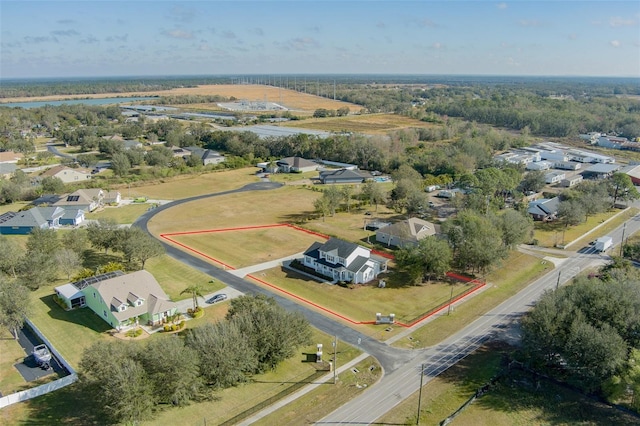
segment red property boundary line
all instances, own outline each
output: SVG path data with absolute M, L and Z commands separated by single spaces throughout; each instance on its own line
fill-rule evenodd
M 242 231 L 273 228 L 286 227 L 312 235 L 327 239 L 331 238 L 328 235 L 309 230 L 290 224 L 272 224 L 270 225 L 262 225 L 194 231 L 190 231 L 160 234 L 160 237 L 187 250 L 197 254 L 220 265 L 229 270 L 237 269 L 215 258 L 197 250 L 170 237 L 174 236 L 202 234 L 235 231 Z M 445 309 L 478 290 L 487 284 L 484 282 L 452 272 L 447 272 L 447 276 L 456 280 L 475 284 L 472 288 L 462 293 L 451 300 L 437 307 L 415 320 L 408 324 L 397 321 L 394 323 L 402 327 L 409 328 L 439 313 Z M 258 278 L 248 273 L 246 276 L 256 281 L 288 296 L 343 320 L 355 325 L 362 325 L 375 324 L 375 321 L 356 321 L 352 319 L 306 299 Z M 392 254 L 387 253 L 372 249 L 372 253 L 390 259 L 395 259 Z

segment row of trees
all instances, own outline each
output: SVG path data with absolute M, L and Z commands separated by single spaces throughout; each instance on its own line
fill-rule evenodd
M 224 321 L 190 329 L 184 335 L 152 340 L 147 345 L 125 344 L 121 342 L 97 343 L 86 350 L 80 363 L 80 380 L 77 391 L 89 396 L 95 401 L 96 417 L 104 416 L 112 422 L 134 423 L 151 418 L 154 411 L 168 405 L 183 406 L 193 401 L 211 397 L 213 391 L 233 386 L 250 380 L 253 375 L 273 369 L 282 361 L 294 355 L 297 347 L 310 343 L 311 331 L 309 324 L 301 314 L 287 311 L 277 305 L 273 299 L 262 296 L 243 296 L 233 300 Z
M 61 272 L 68 279 L 94 275 L 96 269 L 82 270 L 84 264 L 94 260 L 91 251 L 87 250 L 90 243 L 96 249 L 108 251 L 109 249 L 122 253 L 124 261 L 129 269 L 143 269 L 147 260 L 164 253 L 164 248 L 159 242 L 137 227 L 123 228 L 108 220 L 88 225 L 87 229 L 75 229 L 59 233 L 52 229 L 35 228 L 29 235 L 24 249 L 15 239 L 0 235 L 0 271 L 19 283 L 33 290 L 56 280 Z
M 640 358 L 640 294 L 637 290 L 640 283 L 640 276 L 632 266 L 618 260 L 605 268 L 597 277 L 578 277 L 571 285 L 546 293 L 522 321 L 524 353 L 530 365 L 537 369 L 566 381 L 589 393 L 600 394 L 615 402 L 629 403 L 635 410 L 640 409 L 640 375 L 638 369 Z
M 507 257 L 510 250 L 517 245 L 531 239 L 533 228 L 532 218 L 515 210 L 508 210 L 498 214 L 485 214 L 470 210 L 463 210 L 454 218 L 442 223 L 442 236 L 429 236 L 419 241 L 417 245 L 402 248 L 395 254 L 398 268 L 407 273 L 411 282 L 416 284 L 433 278 L 438 279 L 443 277 L 452 267 L 473 272 L 483 272 Z

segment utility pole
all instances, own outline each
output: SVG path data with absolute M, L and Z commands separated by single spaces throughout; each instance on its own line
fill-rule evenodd
M 447 315 L 450 315 L 451 309 L 451 305 L 453 294 L 453 285 L 451 285 L 451 291 L 449 303 L 448 307 L 448 311 Z
M 622 236 L 621 240 L 620 249 L 620 257 L 623 257 L 623 253 L 625 237 L 626 225 L 626 221 L 623 226 Z
M 420 383 L 419 392 L 418 407 L 416 425 L 419 425 L 420 421 L 421 398 L 423 383 L 424 370 L 425 368 L 424 364 L 421 364 L 420 373 Z
M 561 270 L 560 272 L 559 270 L 558 275 L 556 286 L 556 291 L 559 287 L 561 274 Z
M 337 335 L 335 335 L 334 338 L 333 347 L 334 345 L 334 356 L 333 363 L 334 361 L 334 366 L 333 370 L 334 374 L 333 381 L 335 385 L 337 382 Z

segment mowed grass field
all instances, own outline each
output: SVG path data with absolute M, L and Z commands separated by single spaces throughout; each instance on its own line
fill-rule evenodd
M 218 95 L 229 98 L 233 97 L 253 101 L 264 101 L 278 103 L 290 109 L 312 112 L 319 108 L 336 109 L 347 106 L 351 111 L 359 111 L 362 106 L 286 89 L 269 86 L 255 85 L 202 85 L 195 87 L 176 88 L 169 90 L 146 92 L 139 93 L 135 92 L 126 93 L 67 95 L 59 95 L 39 97 L 13 98 L 3 98 L 1 102 L 17 102 L 40 101 L 67 99 L 105 98 L 114 97 L 195 95 Z M 215 104 L 189 104 L 184 107 L 202 109 L 209 105 L 214 109 L 220 109 Z M 314 89 L 309 82 L 310 91 Z
M 171 239 L 208 255 L 223 263 L 236 269 L 274 260 L 300 252 L 304 251 L 316 241 L 323 242 L 327 239 L 288 227 L 267 228 L 238 230 L 169 236 Z
M 149 223 L 149 229 L 155 234 L 191 231 L 198 231 L 223 228 L 295 222 L 314 211 L 313 203 L 322 194 L 297 186 L 286 186 L 275 190 L 244 192 L 213 197 L 182 204 L 162 212 L 153 217 Z
M 386 134 L 391 131 L 409 128 L 429 128 L 436 127 L 436 125 L 407 117 L 393 114 L 365 114 L 363 115 L 351 115 L 343 117 L 315 118 L 311 118 L 300 121 L 294 121 L 283 123 L 281 126 L 313 129 L 336 132 L 348 132 L 372 134 Z
M 242 168 L 240 169 L 219 171 L 196 175 L 187 175 L 156 181 L 135 184 L 130 187 L 126 185 L 122 185 L 117 188 L 120 191 L 123 198 L 129 198 L 146 197 L 150 199 L 173 200 L 181 199 L 195 196 L 226 191 L 239 188 L 247 184 L 260 181 L 255 175 L 257 168 Z
M 416 286 L 403 285 L 395 287 L 378 288 L 375 284 L 363 285 L 356 285 L 351 289 L 319 282 L 297 273 L 278 267 L 251 274 L 257 278 L 288 292 L 353 320 L 363 322 L 374 321 L 378 312 L 386 315 L 394 313 L 398 322 L 409 323 L 433 309 L 447 302 L 450 298 L 453 290 L 454 297 L 473 287 L 468 284 L 450 284 L 438 282 Z M 387 326 L 378 326 L 370 328 L 365 334 L 376 333 Z M 314 310 L 314 306 L 306 305 Z

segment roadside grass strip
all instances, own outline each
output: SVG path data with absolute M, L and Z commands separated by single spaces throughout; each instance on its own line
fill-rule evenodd
M 279 228 L 291 229 L 328 240 L 329 236 L 318 232 L 306 229 L 290 224 L 271 224 L 269 225 L 261 225 L 190 231 L 186 231 L 160 234 L 160 237 L 186 250 L 196 254 L 221 266 L 226 270 L 237 270 L 236 266 L 230 264 L 182 242 L 177 241 L 176 237 L 209 234 L 250 231 Z M 410 328 L 431 317 L 438 314 L 452 305 L 469 296 L 485 286 L 486 282 L 452 272 L 445 274 L 452 280 L 461 281 L 468 284 L 472 284 L 471 288 L 457 295 L 409 321 L 403 322 L 396 320 L 393 324 L 406 328 Z M 261 279 L 249 273 L 246 277 L 302 303 L 313 307 L 325 313 L 354 325 L 369 325 L 376 324 L 376 321 L 360 321 L 335 311 L 276 285 Z M 394 259 L 393 255 L 372 249 L 373 254 L 390 259 Z

